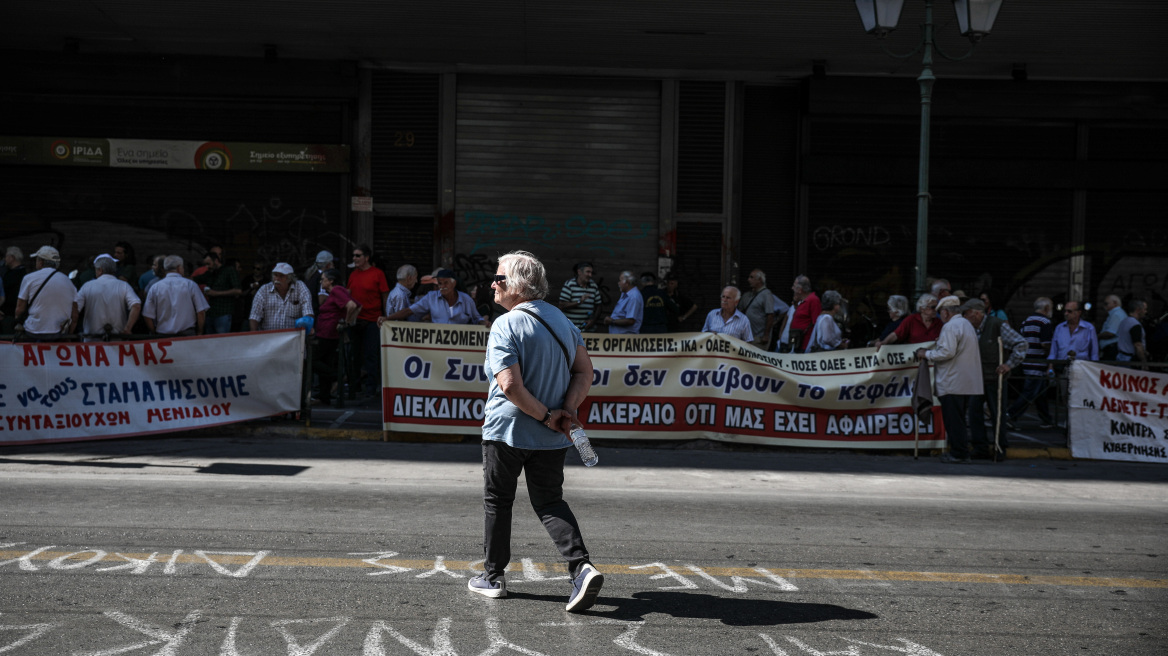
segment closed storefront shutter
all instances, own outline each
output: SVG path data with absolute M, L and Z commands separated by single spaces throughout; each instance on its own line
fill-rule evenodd
M 660 84 L 654 81 L 575 78 L 546 79 L 462 76 L 458 77 L 456 187 L 456 269 L 465 284 L 486 283 L 499 255 L 519 248 L 535 253 L 547 267 L 552 297 L 557 299 L 562 283 L 571 276 L 574 262 L 591 261 L 608 303 L 620 295 L 615 281 L 622 270 L 655 270 L 657 257 L 660 151 Z

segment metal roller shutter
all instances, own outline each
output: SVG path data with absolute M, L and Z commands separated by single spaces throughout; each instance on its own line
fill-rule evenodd
M 558 295 L 561 284 L 572 275 L 572 264 L 583 259 L 592 262 L 607 303 L 619 296 L 616 280 L 621 270 L 655 270 L 657 253 L 660 153 L 660 84 L 654 81 L 571 78 L 550 79 L 459 76 L 457 106 L 456 227 L 456 268 L 467 285 L 488 281 L 498 255 L 520 248 L 535 253 L 547 266 L 552 297 Z

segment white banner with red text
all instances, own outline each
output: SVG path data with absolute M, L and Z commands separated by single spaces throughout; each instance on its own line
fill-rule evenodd
M 1148 372 L 1091 362 L 1076 360 L 1070 365 L 1069 408 L 1069 440 L 1072 457 L 1080 458 L 1168 463 L 1168 374 Z
M 679 333 L 659 335 L 614 335 L 586 333 L 583 339 L 594 364 L 594 385 L 578 413 L 590 437 L 613 439 L 699 439 L 789 446 L 847 448 L 913 448 L 914 423 L 918 424 L 922 448 L 941 448 L 945 442 L 938 405 L 929 420 L 916 422 L 910 406 L 918 367 L 912 353 L 917 345 L 793 355 L 762 351 L 742 341 L 713 333 Z M 480 431 L 489 381 L 483 366 L 488 330 L 482 327 L 390 322 L 382 326 L 383 418 L 385 430 L 431 433 L 471 434 Z
M 298 410 L 303 371 L 304 331 L 296 329 L 197 337 L 118 342 L 0 343 L 0 444 L 20 444 L 136 436 L 227 424 Z

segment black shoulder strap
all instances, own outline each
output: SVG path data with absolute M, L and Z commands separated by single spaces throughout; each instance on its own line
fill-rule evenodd
M 568 365 L 570 368 L 571 359 L 569 356 L 569 352 L 564 344 L 551 328 L 545 320 L 532 311 L 526 308 L 516 307 L 515 309 L 525 313 L 533 317 L 549 331 L 562 350 Z
M 29 300 L 26 306 L 26 313 L 31 311 L 31 309 L 37 298 L 48 282 L 55 274 L 60 271 L 56 268 L 52 268 L 52 273 L 48 276 L 44 280 L 37 290 Z

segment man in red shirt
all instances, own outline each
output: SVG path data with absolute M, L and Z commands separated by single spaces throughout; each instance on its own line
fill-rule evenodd
M 372 251 L 366 244 L 361 244 L 352 250 L 353 269 L 349 276 L 348 289 L 351 296 L 361 307 L 353 334 L 360 342 L 355 352 L 362 355 L 364 375 L 364 390 L 369 395 L 377 395 L 381 387 L 380 362 L 380 331 L 377 322 L 390 290 L 386 277 L 381 269 L 372 265 Z
M 821 312 L 821 302 L 817 295 L 813 292 L 809 278 L 804 275 L 798 275 L 792 286 L 794 304 L 794 309 L 788 312 L 786 322 L 779 343 L 781 348 L 784 344 L 789 345 L 790 350 L 796 352 L 805 352 L 811 335 L 811 328 Z

